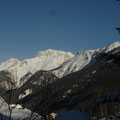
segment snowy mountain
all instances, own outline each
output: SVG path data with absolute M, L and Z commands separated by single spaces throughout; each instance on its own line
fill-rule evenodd
M 57 67 L 70 58 L 74 56 L 72 53 L 68 52 L 60 51 L 49 49 L 47 50 L 38 52 L 36 56 L 34 58 L 28 59 L 23 60 L 25 61 L 20 61 L 16 59 L 13 58 L 6 61 L 0 64 L 0 71 L 6 70 L 9 71 L 14 78 L 15 82 L 17 82 L 18 87 L 20 83 L 20 78 L 21 78 L 25 75 L 30 72 L 30 73 L 34 74 L 36 71 L 41 70 L 49 70 L 53 69 Z
M 36 91 L 44 86 L 45 86 L 53 82 L 57 79 L 59 78 L 54 75 L 49 71 L 46 71 L 40 70 L 38 71 L 31 77 L 29 78 L 31 79 L 29 79 L 20 87 L 18 93 L 17 91 L 17 95 L 19 95 L 19 99 L 22 98 L 23 98 L 28 95 L 32 93 L 32 94 Z
M 0 64 L 0 71 L 6 70 L 6 71 L 10 72 L 12 77 L 15 81 L 17 84 L 17 86 L 19 86 L 21 85 L 31 77 L 36 71 L 41 70 L 52 70 L 53 74 L 57 76 L 58 77 L 62 77 L 66 75 L 80 70 L 84 68 L 89 65 L 91 65 L 96 62 L 96 56 L 100 54 L 98 53 L 105 53 L 110 51 L 120 46 L 120 42 L 115 42 L 105 47 L 100 49 L 83 51 L 78 52 L 75 56 L 72 53 L 68 52 L 61 51 L 50 49 L 43 51 L 38 52 L 34 58 L 28 59 L 23 60 L 25 61 L 20 61 L 16 59 L 12 58 Z
M 47 71 L 41 70 L 37 71 L 33 76 L 31 73 L 26 74 L 21 80 L 26 81 L 22 86 L 12 91 L 11 102 L 13 104 L 18 103 L 31 110 L 35 109 L 34 110 L 41 115 L 47 115 L 51 113 L 57 113 L 57 111 L 61 112 L 67 110 L 80 111 L 84 111 L 88 113 L 92 114 L 92 116 L 97 115 L 99 115 L 99 109 L 97 112 L 96 108 L 92 109 L 95 105 L 96 105 L 96 101 L 95 96 L 96 89 L 112 91 L 113 91 L 115 87 L 115 91 L 120 90 L 120 75 L 119 77 L 120 71 L 120 42 L 116 42 L 106 47 L 101 49 L 78 52 L 77 55 L 69 59 L 62 64 L 57 68 L 53 70 Z M 63 77 L 58 79 L 59 78 L 52 74 L 52 73 L 56 72 L 60 72 L 61 77 L 63 74 Z M 9 92 L 5 92 L 7 93 L 3 95 L 3 97 L 7 102 L 9 99 Z M 73 72 L 75 73 L 70 74 L 69 73 L 69 72 Z M 116 110 L 112 109 L 111 111 L 113 112 Z M 65 74 L 68 74 L 70 75 L 68 75 L 64 77 Z M 66 73 L 65 72 L 65 69 L 61 69 L 66 68 Z M 76 70 L 78 72 L 74 72 Z M 92 110 L 94 111 L 91 113 Z
M 62 77 L 66 75 L 80 70 L 89 65 L 91 65 L 97 61 L 96 59 L 96 55 L 97 56 L 101 53 L 106 53 L 120 46 L 120 42 L 115 42 L 111 44 L 106 47 L 99 49 L 94 50 L 82 51 L 78 52 L 76 55 L 65 62 L 57 68 L 54 70 L 53 69 L 53 74 L 54 74 L 59 77 Z
M 94 59 L 93 61 L 95 50 L 89 50 L 87 51 L 82 51 L 78 53 L 77 54 L 77 55 L 70 59 L 65 62 L 57 68 L 58 69 L 53 70 L 53 74 L 54 74 L 59 77 L 62 77 L 73 72 L 79 71 L 80 70 L 85 67 L 85 66 L 91 62 L 91 59 L 93 64 L 95 61 Z
M 104 47 L 102 52 L 105 52 L 106 53 L 118 47 L 120 47 L 120 42 L 118 41 L 116 42 L 115 42 L 111 44 L 110 44 L 106 47 Z
M 22 99 L 21 104 L 31 110 L 34 108 L 40 115 L 45 114 L 47 115 L 51 113 L 56 113 L 64 111 L 83 111 L 88 114 L 92 116 L 99 116 L 100 114 L 100 105 L 96 103 L 98 102 L 95 100 L 97 100 L 99 95 L 105 95 L 106 97 L 105 93 L 114 92 L 120 91 L 120 47 L 117 48 L 107 53 L 99 55 L 99 60 L 94 64 L 90 65 L 90 66 L 78 71 L 56 80 L 51 83 L 44 86 L 42 88 L 38 87 L 34 93 L 25 97 L 26 98 Z M 107 113 L 110 114 L 114 114 L 116 110 L 116 107 L 114 107 L 115 103 L 113 105 L 110 100 L 107 107 L 108 109 Z M 39 80 L 41 81 L 41 75 Z M 113 96 L 115 100 L 117 98 Z M 37 80 L 38 79 L 34 80 L 37 81 Z M 27 91 L 29 87 L 28 86 Z
M 19 85 L 21 86 L 27 81 L 28 81 L 33 74 L 29 72 L 21 78 L 20 81 Z

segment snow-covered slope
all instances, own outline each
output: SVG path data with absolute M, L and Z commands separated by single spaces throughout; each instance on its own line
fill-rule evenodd
M 29 72 L 21 78 L 20 81 L 19 85 L 21 86 L 27 81 L 28 81 L 33 74 Z
M 107 53 L 108 52 L 118 47 L 120 47 L 120 42 L 118 41 L 116 42 L 115 42 L 111 44 L 110 44 L 106 47 L 103 48 L 103 52 Z
M 89 63 L 91 62 L 91 59 L 93 64 L 95 61 L 96 60 L 92 60 L 94 57 L 95 50 L 89 50 L 87 51 L 82 51 L 78 53 L 77 54 L 77 55 L 70 59 L 65 62 L 56 69 L 53 71 L 53 75 L 54 74 L 59 77 L 65 76 L 66 75 L 70 73 L 78 71 L 83 68 Z
M 41 70 L 49 70 L 53 69 L 57 67 L 67 60 L 74 56 L 73 54 L 69 52 L 59 51 L 51 49 L 49 49 L 47 50 L 38 52 L 36 56 L 34 58 L 30 59 L 25 59 L 24 61 L 20 61 L 16 59 L 13 59 L 13 58 L 6 61 L 0 64 L 0 71 L 6 70 L 10 72 L 16 81 L 18 86 L 19 86 L 20 78 L 21 78 L 29 72 L 31 72 L 33 75 L 36 71 Z
M 79 70 L 80 70 L 88 65 L 94 64 L 96 60 L 95 57 L 96 56 L 100 53 L 103 52 L 108 52 L 120 46 L 120 42 L 114 42 L 114 43 L 109 45 L 106 47 L 100 49 L 84 51 L 78 52 L 75 57 L 72 53 L 68 52 L 54 50 L 50 49 L 43 51 L 38 52 L 34 58 L 28 59 L 23 60 L 25 61 L 20 61 L 16 59 L 10 59 L 0 64 L 0 71 L 6 70 L 10 72 L 18 86 L 20 85 L 20 81 L 21 78 L 21 82 L 23 81 L 24 82 L 24 78 L 25 80 L 25 81 L 31 77 L 31 74 L 29 77 L 28 73 L 34 74 L 36 71 L 41 70 L 50 70 L 54 69 L 52 73 L 59 77 L 62 77 L 70 73 L 75 72 Z M 28 75 L 26 80 L 26 73 Z M 25 77 L 23 77 L 24 75 Z
M 54 70 L 53 69 L 53 74 L 54 74 L 59 77 L 62 77 L 73 72 L 79 71 L 80 70 L 88 65 L 91 65 L 96 62 L 96 61 L 95 57 L 100 53 L 104 53 L 102 52 L 106 53 L 120 46 L 120 42 L 115 42 L 111 44 L 106 47 L 100 49 L 92 50 L 78 52 L 74 57 L 68 60 L 61 65 L 57 68 Z
M 40 70 L 38 71 L 31 77 L 22 85 L 21 86 L 19 89 L 20 92 L 17 93 L 17 96 L 19 93 L 19 99 L 22 98 L 23 98 L 29 94 L 33 93 L 39 89 L 37 88 L 41 89 L 40 88 L 49 84 L 53 82 L 57 79 L 59 78 L 54 75 L 49 71 L 46 71 Z

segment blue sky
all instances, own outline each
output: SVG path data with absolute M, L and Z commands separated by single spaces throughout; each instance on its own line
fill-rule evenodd
M 120 35 L 118 33 L 114 28 L 120 26 L 120 4 L 114 0 L 1 0 L 0 3 L 0 62 L 12 57 L 13 58 L 17 58 L 21 60 L 25 58 L 31 58 L 39 51 L 51 48 L 54 49 L 66 51 L 69 51 L 75 54 L 79 51 L 84 50 L 100 48 L 105 46 L 120 39 Z

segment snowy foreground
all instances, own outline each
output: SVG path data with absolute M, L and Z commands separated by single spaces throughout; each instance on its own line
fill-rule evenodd
M 29 110 L 25 110 L 16 108 L 13 109 L 11 106 L 12 115 L 9 108 L 9 107 L 7 103 L 3 101 L 5 100 L 1 99 L 0 100 L 0 120 L 42 120 L 41 115 L 40 117 L 37 113 L 33 113 Z M 11 115 L 11 116 L 10 118 L 10 113 Z
M 62 112 L 57 115 L 55 119 L 56 120 L 120 120 L 120 113 L 117 114 L 115 118 L 115 116 L 109 116 L 105 118 L 100 118 L 102 119 L 94 117 L 93 118 L 88 116 L 87 114 L 80 112 L 64 111 L 66 112 Z
M 89 116 L 83 113 L 79 112 L 74 112 L 68 111 L 70 112 L 67 111 L 65 112 L 63 112 L 57 115 L 55 119 L 56 120 L 92 120 Z
M 13 106 L 15 105 L 8 106 L 8 105 L 1 97 L 0 99 L 0 120 L 43 120 L 41 116 L 40 117 L 37 113 L 33 113 L 29 110 L 25 109 L 26 110 L 21 109 L 20 105 Z M 53 120 L 120 120 L 120 119 L 116 118 L 114 119 L 104 118 L 98 119 L 89 117 L 87 114 L 80 112 L 64 111 L 66 112 L 62 112 L 57 115 L 57 113 L 54 117 L 56 118 Z M 9 106 L 10 107 L 12 112 L 10 112 Z M 117 115 L 119 118 L 120 114 Z M 12 108 L 15 107 L 14 109 Z

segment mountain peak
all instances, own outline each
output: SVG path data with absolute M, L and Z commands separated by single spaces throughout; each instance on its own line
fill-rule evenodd
M 73 57 L 74 55 L 72 53 L 68 52 L 66 52 L 58 50 L 50 49 L 46 49 L 48 50 L 40 51 L 38 52 L 35 57 L 39 57 L 45 55 L 49 56 L 50 55 L 55 55 L 64 54 L 68 54 Z
M 15 58 L 11 58 L 6 61 L 10 62 L 19 62 L 19 60 Z
M 0 71 L 6 70 L 10 72 L 14 77 L 14 79 L 16 80 L 18 87 L 20 82 L 20 78 L 21 78 L 29 72 L 31 72 L 33 75 L 36 71 L 41 70 L 49 70 L 57 68 L 57 67 L 67 60 L 74 56 L 73 54 L 69 52 L 59 51 L 60 50 L 46 49 L 48 50 L 41 51 L 37 53 L 36 57 L 29 59 L 25 59 L 24 61 L 20 61 L 16 59 L 13 58 L 9 59 L 6 61 L 2 63 L 0 63 Z
M 108 46 L 104 48 L 103 52 L 108 52 L 118 47 L 120 47 L 120 41 L 117 41 L 113 43 L 108 45 Z
M 92 50 L 82 51 L 77 52 L 77 55 L 86 54 L 93 54 L 97 49 L 96 50 Z
M 110 46 L 113 47 L 119 47 L 120 45 L 120 41 L 115 41 L 117 42 L 113 42 L 113 43 L 108 45 L 110 48 Z

